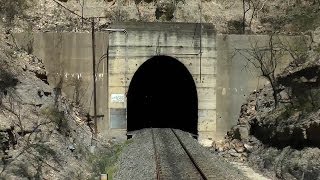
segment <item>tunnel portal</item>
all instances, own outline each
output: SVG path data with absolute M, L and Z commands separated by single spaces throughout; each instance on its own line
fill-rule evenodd
M 198 100 L 196 87 L 192 76 L 184 65 L 176 59 L 168 56 L 155 56 L 142 64 L 135 73 L 130 84 L 127 97 L 127 130 L 132 131 L 150 127 L 159 128 L 174 128 L 189 132 L 197 135 L 198 115 Z

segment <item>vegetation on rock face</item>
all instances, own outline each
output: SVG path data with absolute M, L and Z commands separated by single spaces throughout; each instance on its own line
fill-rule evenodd
M 16 16 L 25 16 L 25 10 L 26 10 L 32 6 L 33 0 L 0 0 L 0 10 L 1 8 L 0 15 L 1 19 L 8 25 L 12 25 L 13 22 Z
M 2 60 L 0 60 L 0 112 L 1 110 L 2 100 L 6 95 L 10 95 L 10 91 L 8 91 L 8 89 L 13 88 L 18 82 L 17 78 L 16 80 L 14 73 L 13 75 L 10 71 L 7 71 L 6 66 Z
M 125 143 L 121 144 L 117 144 L 110 147 L 97 149 L 99 150 L 93 154 L 92 153 L 89 157 L 89 161 L 92 165 L 93 177 L 98 176 L 101 174 L 107 174 L 109 179 L 110 180 L 112 180 L 114 175 L 117 170 L 117 162 L 120 155 L 122 151 L 128 144 L 132 142 L 132 140 L 127 140 Z
M 63 111 L 58 111 L 60 110 L 56 107 L 49 107 L 45 109 L 44 109 L 42 113 L 45 116 L 56 126 L 56 130 L 63 135 L 67 137 L 70 135 L 70 131 L 72 130 L 69 124 L 69 121 L 65 116 Z
M 276 1 L 254 0 L 233 1 L 211 0 L 194 1 L 190 0 L 164 0 L 160 1 L 150 0 L 99 0 L 95 1 L 86 1 L 86 5 L 98 5 L 105 10 L 95 16 L 106 16 L 98 21 L 101 26 L 106 26 L 115 21 L 159 21 L 190 22 L 200 22 L 200 18 L 205 23 L 213 23 L 221 33 L 260 33 L 281 32 L 287 34 L 298 34 L 309 30 L 313 30 L 319 26 L 319 1 L 303 0 Z M 22 0 L 10 1 L 0 0 L 0 9 L 4 9 L 0 14 L 5 22 L 12 23 L 15 17 L 28 17 L 28 22 L 33 24 L 33 28 L 39 30 L 51 30 L 70 31 L 78 29 L 89 29 L 89 25 L 86 20 L 82 23 L 81 19 L 55 3 L 47 0 L 33 1 L 35 0 Z M 80 15 L 85 6 L 78 0 L 72 1 L 59 1 L 65 6 Z M 44 15 L 39 9 L 46 9 L 49 15 Z M 33 12 L 27 10 L 34 6 L 37 10 Z
M 319 6 L 320 8 L 320 2 L 318 1 L 311 1 L 304 3 L 298 1 L 294 6 L 289 7 L 286 11 L 286 16 L 283 16 L 284 22 L 292 24 L 293 30 L 297 32 L 303 32 L 309 30 L 313 30 L 317 27 L 320 26 L 320 11 Z
M 265 26 L 267 31 L 270 32 L 275 31 L 279 32 L 292 33 L 298 33 L 304 32 L 309 30 L 313 30 L 320 25 L 320 9 L 319 11 L 320 2 L 311 0 L 298 0 L 288 1 L 270 2 L 262 0 L 243 0 L 244 7 L 243 12 L 243 18 L 242 18 L 245 23 L 245 27 L 247 27 L 252 31 L 253 21 L 260 21 L 261 25 Z

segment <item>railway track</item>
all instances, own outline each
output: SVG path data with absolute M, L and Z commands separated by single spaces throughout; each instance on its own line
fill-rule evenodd
M 201 169 L 201 168 L 188 150 L 179 136 L 174 129 L 168 129 L 165 131 L 158 129 L 151 129 L 152 138 L 154 149 L 154 153 L 156 169 L 156 180 L 183 179 L 196 179 L 207 180 L 208 178 L 205 173 Z
M 189 133 L 179 130 L 164 128 L 151 128 L 139 130 L 133 133 L 132 142 L 124 149 L 119 161 L 119 169 L 116 174 L 115 179 L 120 180 L 134 179 L 145 180 L 155 179 L 160 180 L 230 180 L 246 180 L 247 178 L 236 168 L 234 166 L 208 151 L 197 142 Z

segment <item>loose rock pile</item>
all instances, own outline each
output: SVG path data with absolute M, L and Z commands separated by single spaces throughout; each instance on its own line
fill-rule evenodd
M 251 145 L 245 144 L 239 140 L 235 139 L 234 139 L 230 141 L 220 141 L 213 143 L 213 145 L 212 150 L 216 151 L 218 154 L 226 158 L 233 158 L 234 160 L 245 161 L 247 160 L 248 154 L 248 147 L 250 150 Z

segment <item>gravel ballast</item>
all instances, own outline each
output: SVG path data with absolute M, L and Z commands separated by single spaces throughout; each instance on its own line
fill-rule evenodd
M 189 133 L 179 130 L 174 130 L 188 150 L 200 168 L 204 173 L 208 179 L 222 180 L 229 179 L 238 180 L 242 180 L 249 179 L 243 175 L 240 171 L 231 164 L 222 159 L 216 155 L 213 154 L 205 148 L 198 143 L 197 140 L 192 137 Z
M 123 151 L 119 159 L 118 166 L 118 170 L 114 178 L 119 180 L 136 179 L 142 180 L 145 179 L 156 179 L 156 166 L 154 145 L 152 141 L 152 133 L 153 131 L 158 156 L 160 161 L 159 163 L 160 167 L 160 177 L 163 179 L 200 179 L 200 176 L 181 146 L 171 129 L 142 129 L 144 130 L 137 131 L 132 139 L 132 141 Z M 213 179 L 222 180 L 229 179 L 240 180 L 247 179 L 240 171 L 231 164 L 211 153 L 205 148 L 200 145 L 195 139 L 190 136 L 190 134 L 179 130 L 174 130 L 177 134 L 195 160 L 198 165 L 205 174 L 208 179 Z
M 171 130 L 172 129 L 153 129 L 155 137 L 156 145 L 160 162 L 160 168 L 161 172 L 160 175 L 161 179 L 171 180 L 186 179 L 201 179 L 200 175 L 197 170 L 192 163 L 188 156 Z
M 132 139 L 133 141 L 125 148 L 120 156 L 118 163 L 118 170 L 115 175 L 114 179 L 119 180 L 131 180 L 129 179 L 136 180 L 134 179 L 141 180 L 148 180 L 156 178 L 156 167 L 154 154 L 154 150 L 151 133 L 151 129 L 142 129 L 144 130 L 137 131 L 135 135 Z

